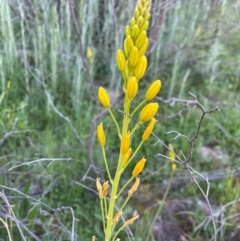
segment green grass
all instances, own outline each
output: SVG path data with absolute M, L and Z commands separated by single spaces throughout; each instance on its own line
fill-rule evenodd
M 103 181 L 106 176 L 99 146 L 95 141 L 95 128 L 90 132 L 91 120 L 102 110 L 96 100 L 97 87 L 102 84 L 115 94 L 122 91 L 122 81 L 115 62 L 115 51 L 122 46 L 125 26 L 131 18 L 134 3 L 127 1 L 76 1 L 74 10 L 80 33 L 81 43 L 78 38 L 72 19 L 68 1 L 37 1 L 1 0 L 0 5 L 0 94 L 0 140 L 7 133 L 12 133 L 0 145 L 0 184 L 9 188 L 0 191 L 6 196 L 16 217 L 23 226 L 17 227 L 16 220 L 5 219 L 10 210 L 2 197 L 0 202 L 3 207 L 0 213 L 0 217 L 8 223 L 14 240 L 24 240 L 19 230 L 30 240 L 35 240 L 28 231 L 32 232 L 41 240 L 70 240 L 73 221 L 70 209 L 62 210 L 54 213 L 53 209 L 72 206 L 76 220 L 74 230 L 76 240 L 90 240 L 94 234 L 100 241 L 102 237 L 100 209 L 97 195 L 90 190 L 95 190 L 95 178 L 100 177 Z M 169 3 L 163 22 L 159 22 L 162 1 L 153 1 L 150 37 L 154 43 L 149 55 L 149 66 L 147 74 L 140 84 L 141 89 L 139 95 L 145 93 L 145 89 L 151 81 L 160 78 L 163 86 L 160 95 L 165 99 L 173 97 L 185 99 L 192 99 L 188 92 L 195 94 L 202 105 L 208 110 L 218 106 L 221 111 L 207 115 L 203 122 L 199 137 L 195 143 L 191 166 L 199 172 L 209 172 L 216 173 L 221 169 L 237 170 L 240 157 L 239 147 L 240 133 L 240 104 L 239 89 L 240 33 L 238 24 L 239 1 L 232 2 L 224 0 L 213 2 L 206 0 L 180 1 Z M 195 135 L 201 112 L 197 109 L 186 109 L 181 117 L 167 118 L 180 110 L 183 106 L 180 102 L 173 105 L 160 103 L 159 121 L 154 133 L 166 144 L 172 143 L 176 152 L 187 154 L 190 146 L 183 138 L 173 140 L 175 136 L 165 133 L 174 130 L 191 137 Z M 154 196 L 154 192 L 164 187 L 165 180 L 169 177 L 170 169 L 165 158 L 155 155 L 159 153 L 167 155 L 167 150 L 153 138 L 142 147 L 139 156 L 143 155 L 148 158 L 147 168 L 142 177 L 145 185 L 151 185 L 150 190 L 144 194 L 154 200 L 160 200 L 162 195 Z M 221 179 L 211 181 L 210 202 L 217 205 L 224 205 L 239 198 L 239 178 L 228 176 L 227 172 Z M 104 121 L 109 145 L 107 151 L 112 167 L 115 167 L 118 142 L 113 124 L 108 116 L 104 116 L 96 122 Z M 170 191 L 168 201 L 172 199 L 187 199 L 198 200 L 203 198 L 197 187 L 192 184 L 185 183 Z M 203 159 L 199 150 L 203 145 L 221 151 L 229 158 L 219 160 Z M 202 227 L 198 232 L 188 231 L 192 240 L 210 240 L 213 230 L 209 223 L 205 235 Z M 198 209 L 191 212 L 196 227 L 204 220 L 205 214 Z M 176 177 L 189 182 L 190 178 L 185 169 L 179 165 L 176 172 Z M 151 211 L 142 221 L 145 225 L 137 235 L 143 237 L 148 231 L 145 224 L 151 221 Z M 225 235 L 234 229 L 234 219 L 230 219 L 230 226 L 224 226 L 224 231 L 218 240 L 224 240 Z M 32 196 L 36 201 L 28 198 L 34 185 L 40 188 L 40 193 Z M 1 222 L 0 239 L 7 240 L 7 233 Z M 86 51 L 89 46 L 94 53 L 92 59 L 87 59 Z M 238 209 L 236 205 L 231 205 L 227 211 L 227 215 Z M 201 187 L 206 188 L 206 182 L 199 181 Z M 133 202 L 131 209 L 135 210 L 138 206 Z M 116 115 L 123 115 L 114 107 Z M 146 206 L 139 209 L 143 215 Z M 93 146 L 89 145 L 89 138 L 92 138 Z M 89 168 L 89 164 L 95 164 L 95 168 Z M 36 200 L 40 201 L 48 206 L 40 205 Z M 88 159 L 91 152 L 93 163 Z M 10 81 L 12 87 L 6 88 Z M 153 172 L 163 166 L 162 170 Z M 139 131 L 139 139 L 143 132 Z M 126 178 L 131 174 L 126 172 Z

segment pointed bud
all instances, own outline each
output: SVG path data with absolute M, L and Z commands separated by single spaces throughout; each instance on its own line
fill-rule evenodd
M 122 165 L 124 168 L 127 163 L 131 154 L 132 150 L 130 147 L 125 155 L 124 153 L 122 164 Z
M 133 194 L 137 189 L 140 183 L 140 178 L 137 177 L 135 182 L 131 188 L 128 192 L 128 196 L 132 196 Z
M 121 148 L 121 152 L 123 155 L 127 153 L 130 147 L 130 142 L 131 136 L 129 131 L 122 139 Z
M 132 175 L 133 176 L 135 177 L 141 173 L 145 165 L 146 160 L 144 157 L 139 161 L 138 162 L 135 166 L 133 170 Z
M 131 30 L 132 34 L 132 35 L 136 40 L 136 36 L 137 37 L 139 33 L 139 29 L 138 25 L 134 25 Z
M 141 122 L 145 122 L 150 120 L 153 116 L 154 117 L 157 112 L 158 108 L 158 103 L 150 103 L 148 104 L 144 107 L 140 113 L 140 117 L 139 118 Z
M 142 25 L 144 21 L 144 18 L 141 16 L 140 15 L 137 19 L 137 23 L 139 27 L 139 29 Z
M 131 30 L 129 26 L 127 26 L 125 30 L 126 38 L 129 34 L 131 37 Z
M 107 181 L 103 183 L 102 189 L 102 193 L 103 197 L 106 197 L 108 193 L 109 186 L 108 181 Z
M 129 59 L 129 64 L 133 67 L 135 67 L 139 59 L 139 53 L 138 48 L 134 46 L 131 51 Z
M 144 44 L 146 40 L 147 36 L 146 31 L 142 31 L 139 35 L 138 38 L 137 38 L 135 43 L 136 47 L 140 49 Z
M 149 25 L 149 21 L 147 21 L 145 20 L 142 25 L 140 29 L 140 33 L 141 32 L 145 30 L 147 30 L 147 29 Z
M 115 216 L 113 220 L 113 224 L 116 224 L 121 216 L 122 216 L 123 212 L 118 212 Z
M 140 57 L 136 66 L 135 71 L 135 75 L 138 80 L 142 78 L 145 73 L 147 66 L 147 60 L 146 55 L 145 57 L 144 55 Z
M 174 162 L 176 158 L 176 156 L 175 156 L 172 144 L 169 144 L 168 147 L 169 147 L 169 151 L 168 154 L 171 161 Z
M 118 49 L 116 56 L 116 59 L 118 68 L 122 73 L 126 68 L 126 60 L 123 52 L 122 49 Z
M 100 180 L 98 177 L 96 180 L 96 184 L 99 196 L 99 198 L 102 198 L 103 197 L 102 190 L 102 186 L 100 182 Z
M 128 98 L 132 100 L 136 95 L 138 91 L 138 84 L 137 80 L 135 76 L 133 76 L 133 78 L 132 76 L 128 82 L 127 87 L 127 94 Z
M 130 35 L 128 35 L 125 40 L 124 43 L 124 51 L 126 56 L 129 57 L 131 50 L 134 46 L 133 41 Z
M 139 54 L 140 58 L 143 54 L 145 54 L 146 51 L 148 46 L 148 38 L 146 38 L 144 43 L 140 49 L 139 50 Z
M 155 118 L 152 118 L 149 124 L 145 130 L 142 136 L 142 140 L 145 141 L 148 139 L 152 132 L 155 125 L 157 121 Z
M 100 87 L 98 91 L 98 98 L 100 102 L 105 108 L 109 108 L 110 106 L 110 98 L 108 93 L 105 88 L 101 87 Z
M 128 226 L 134 222 L 135 220 L 139 218 L 138 214 L 137 216 L 135 216 L 132 218 L 128 220 L 124 223 L 124 227 Z
M 106 140 L 105 135 L 102 124 L 101 122 L 97 127 L 97 135 L 100 145 L 103 146 L 106 144 Z
M 145 97 L 146 100 L 148 101 L 152 99 L 157 95 L 161 88 L 161 81 L 159 80 L 155 80 L 150 86 L 147 91 Z

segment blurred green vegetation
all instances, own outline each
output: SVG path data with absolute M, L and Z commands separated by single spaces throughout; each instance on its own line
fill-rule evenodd
M 14 212 L 16 219 L 7 219 L 14 240 L 24 240 L 23 235 L 29 240 L 70 240 L 73 229 L 77 240 L 90 240 L 93 235 L 102 240 L 102 226 L 98 198 L 95 192 L 95 178 L 100 177 L 103 181 L 106 176 L 99 146 L 95 142 L 95 126 L 103 120 L 107 137 L 107 154 L 113 171 L 116 163 L 118 141 L 115 128 L 109 116 L 105 115 L 97 118 L 102 109 L 96 100 L 96 93 L 99 85 L 106 87 L 112 94 L 112 99 L 120 100 L 113 110 L 120 118 L 121 101 L 122 81 L 115 62 L 115 51 L 122 46 L 125 28 L 133 12 L 135 1 L 109 1 L 99 0 L 75 1 L 74 11 L 80 35 L 79 40 L 68 1 L 63 0 L 0 0 L 0 7 L 0 135 L 0 179 L 1 189 L 9 203 L 1 196 L 0 217 L 4 220 Z M 240 123 L 240 67 L 240 34 L 239 17 L 240 1 L 215 0 L 195 0 L 189 1 L 155 0 L 152 4 L 152 15 L 149 34 L 151 41 L 148 53 L 149 66 L 146 75 L 140 84 L 139 101 L 150 82 L 159 78 L 163 81 L 160 96 L 164 99 L 174 98 L 193 100 L 188 92 L 194 93 L 207 111 L 218 106 L 221 111 L 206 115 L 201 128 L 199 137 L 195 143 L 193 157 L 189 164 L 196 170 L 206 174 L 211 182 L 209 197 L 211 203 L 220 206 L 239 199 Z M 178 102 L 167 104 L 159 100 L 161 106 L 155 133 L 165 144 L 172 143 L 176 152 L 188 155 L 189 145 L 186 140 L 165 133 L 174 130 L 193 139 L 201 113 L 198 108 L 186 108 L 181 116 L 169 117 L 179 112 L 184 105 Z M 167 149 L 153 138 L 144 145 L 140 153 L 148 159 L 147 170 L 142 174 L 145 186 L 151 185 L 144 194 L 148 199 L 159 200 L 166 181 L 169 177 L 170 167 L 164 158 L 156 155 L 160 153 L 167 156 Z M 176 177 L 177 187 L 173 186 L 168 199 L 183 199 L 202 200 L 203 196 L 193 183 L 188 183 L 191 179 L 183 166 L 177 165 Z M 198 209 L 189 214 L 194 220 L 193 228 L 188 234 L 189 240 L 210 240 L 213 230 L 211 224 L 192 232 L 207 216 Z M 236 218 L 230 218 L 226 227 L 222 228 L 218 240 L 225 240 L 225 236 L 236 229 Z M 150 211 L 142 220 L 146 220 L 136 231 L 138 241 L 149 232 L 146 225 L 151 219 Z M 239 203 L 235 203 L 226 208 L 225 216 L 240 212 Z M 6 228 L 0 223 L 0 240 L 5 240 L 7 236 Z M 88 59 L 86 53 L 88 47 L 92 50 L 93 56 Z M 138 200 L 143 210 L 148 208 L 140 201 L 145 198 L 139 197 Z M 200 186 L 206 189 L 206 182 L 199 180 Z M 71 209 L 65 209 L 60 207 L 71 207 L 76 217 L 72 217 Z M 142 210 L 133 204 L 129 214 L 135 209 Z M 159 189 L 161 194 L 153 196 Z M 21 227 L 15 226 L 18 221 Z M 131 174 L 126 172 L 126 178 Z

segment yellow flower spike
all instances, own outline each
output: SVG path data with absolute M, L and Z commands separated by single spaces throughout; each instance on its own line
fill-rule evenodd
M 146 38 L 144 43 L 140 49 L 139 50 L 139 54 L 140 58 L 143 54 L 145 54 L 146 51 L 148 46 L 148 38 Z
M 125 71 L 126 67 L 126 61 L 125 56 L 122 50 L 123 49 L 118 49 L 116 56 L 116 59 L 118 68 L 121 72 Z
M 135 69 L 135 75 L 138 80 L 142 78 L 145 73 L 147 66 L 147 60 L 146 56 L 142 55 L 139 59 Z
M 132 218 L 128 220 L 124 223 L 124 227 L 126 227 L 133 223 L 135 220 L 139 218 L 139 215 L 137 215 Z
M 147 36 L 146 31 L 142 31 L 136 40 L 135 44 L 138 49 L 139 47 L 139 49 L 143 46 L 146 41 Z
M 134 46 L 133 41 L 130 35 L 128 35 L 125 40 L 124 43 L 124 51 L 126 56 L 129 57 L 131 50 Z
M 103 197 L 106 197 L 108 193 L 109 187 L 108 181 L 107 181 L 103 183 L 102 188 L 102 193 Z
M 113 220 L 113 224 L 115 224 L 120 220 L 118 219 L 122 216 L 123 212 L 118 212 L 115 216 Z
M 129 131 L 122 139 L 121 146 L 121 152 L 123 155 L 127 153 L 130 147 L 130 143 L 131 135 Z
M 106 144 L 106 140 L 105 135 L 102 124 L 101 122 L 97 127 L 97 135 L 100 145 L 103 146 Z
M 139 59 L 139 53 L 138 48 L 134 46 L 131 50 L 129 60 L 129 64 L 133 67 L 135 67 Z
M 140 113 L 140 114 L 139 118 L 141 122 L 145 122 L 150 120 L 153 116 L 154 117 L 158 110 L 158 103 L 150 103 L 148 104 L 144 107 Z
M 148 101 L 152 99 L 157 95 L 161 88 L 161 81 L 159 80 L 155 80 L 150 86 L 147 91 L 145 97 L 146 100 Z
M 170 144 L 168 145 L 169 149 L 168 155 L 171 161 L 174 162 L 176 158 L 176 156 L 175 156 L 172 144 Z
M 102 189 L 102 185 L 99 178 L 96 179 L 96 186 L 98 191 L 99 197 L 100 198 L 104 197 L 103 196 Z
M 138 162 L 135 166 L 132 172 L 132 176 L 135 177 L 141 173 L 145 165 L 146 161 L 146 160 L 144 157 L 139 161 Z
M 93 53 L 91 49 L 89 48 L 87 48 L 87 58 L 91 58 L 93 55 Z
M 133 195 L 133 194 L 137 189 L 140 183 L 140 178 L 137 177 L 135 182 L 129 191 L 128 190 L 128 195 L 129 197 Z
M 130 147 L 125 155 L 124 153 L 122 164 L 123 167 L 126 165 L 132 152 L 132 150 Z
M 132 76 L 128 82 L 127 87 L 127 94 L 128 98 L 132 100 L 136 95 L 138 91 L 138 82 L 135 76 L 133 76 L 133 78 Z
M 152 132 L 155 125 L 157 121 L 155 118 L 152 118 L 149 124 L 145 130 L 142 136 L 142 140 L 145 141 L 148 139 Z
M 108 93 L 105 88 L 101 87 L 100 87 L 98 91 L 98 98 L 100 102 L 105 108 L 109 108 L 110 106 L 110 97 Z

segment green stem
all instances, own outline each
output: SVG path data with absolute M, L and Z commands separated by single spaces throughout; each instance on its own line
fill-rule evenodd
M 120 195 L 129 184 L 133 179 L 135 177 L 132 176 L 125 184 L 122 188 L 117 195 L 118 198 Z
M 105 227 L 106 229 L 105 224 L 105 218 L 103 204 L 103 198 L 100 198 L 100 203 L 102 215 L 103 225 L 104 233 L 105 231 Z
M 116 126 L 118 134 L 118 135 L 121 139 L 120 129 L 118 124 L 110 108 L 108 110 Z
M 124 225 L 120 228 L 119 229 L 114 236 L 115 237 L 111 240 L 114 241 L 115 241 L 117 237 L 117 236 L 124 227 Z
M 132 118 L 133 117 L 137 110 L 145 103 L 146 103 L 146 102 L 145 98 L 134 110 L 131 114 Z
M 102 148 L 102 149 L 104 161 L 108 176 L 110 183 L 114 182 L 113 181 L 111 175 L 109 171 L 108 165 L 106 157 L 105 149 L 103 145 Z

